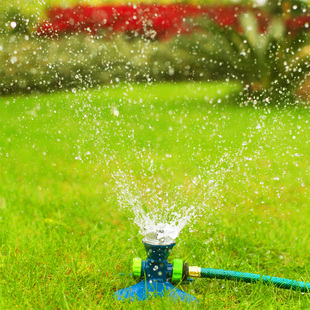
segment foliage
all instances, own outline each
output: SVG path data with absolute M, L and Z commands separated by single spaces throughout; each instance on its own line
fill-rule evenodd
M 51 24 L 54 28 L 45 28 L 43 24 L 38 32 L 45 37 L 33 33 L 33 19 L 23 16 L 20 11 L 12 10 L 2 15 L 3 32 L 0 38 L 0 61 L 5 65 L 0 68 L 2 79 L 0 83 L 0 93 L 5 94 L 14 92 L 47 91 L 68 88 L 83 88 L 98 85 L 123 82 L 139 82 L 197 80 L 236 80 L 242 83 L 246 94 L 251 97 L 254 93 L 269 98 L 284 94 L 288 97 L 294 97 L 296 88 L 307 75 L 309 70 L 308 53 L 308 28 L 310 16 L 306 14 L 299 16 L 276 16 L 264 11 L 242 6 L 218 6 L 208 7 L 178 4 L 166 6 L 161 5 L 113 6 L 100 6 L 95 16 L 94 7 L 82 6 L 67 9 L 55 8 L 49 11 Z M 171 18 L 166 14 L 168 6 L 173 11 Z M 184 16 L 190 16 L 184 22 Z M 200 15 L 205 17 L 197 19 Z
M 251 10 L 250 7 L 233 5 L 227 6 L 220 5 L 210 6 L 202 6 L 186 4 L 176 4 L 162 5 L 156 4 L 148 5 L 144 4 L 136 5 L 113 5 L 91 6 L 80 5 L 69 8 L 56 7 L 49 9 L 47 13 L 48 19 L 39 26 L 37 31 L 39 35 L 54 36 L 66 33 L 79 33 L 83 32 L 95 34 L 101 33 L 104 30 L 110 33 L 121 32 L 130 33 L 134 36 L 143 36 L 150 39 L 163 39 L 177 35 L 194 31 L 194 29 L 184 22 L 185 18 L 193 18 L 198 16 L 202 16 L 210 18 L 223 27 L 229 25 L 236 27 L 238 26 L 238 16 L 244 12 Z
M 236 30 L 231 27 L 220 27 L 216 24 L 207 20 L 199 20 L 198 25 L 203 28 L 204 35 L 194 34 L 189 41 L 185 40 L 180 44 L 180 48 L 191 50 L 212 72 L 213 77 L 217 78 L 221 77 L 230 80 L 236 80 L 242 83 L 244 87 L 244 92 L 249 96 L 263 97 L 271 100 L 285 96 L 290 100 L 295 96 L 296 89 L 300 84 L 310 74 L 310 66 L 308 49 L 307 45 L 310 43 L 309 38 L 305 24 L 296 23 L 297 31 L 292 32 L 293 27 L 289 30 L 288 25 L 292 26 L 294 23 L 288 23 L 282 18 L 274 17 L 270 17 L 270 23 L 266 30 L 262 31 L 253 13 L 249 12 L 240 17 L 240 21 L 242 28 L 242 32 Z M 303 30 L 300 26 L 304 26 Z
M 119 35 L 109 39 L 95 38 L 88 35 L 72 35 L 56 39 L 42 38 L 38 40 L 30 36 L 11 35 L 8 42 L 6 37 L 0 37 L 0 61 L 5 64 L 0 69 L 1 78 L 0 85 L 0 90 L 2 94 L 15 92 L 48 91 L 70 88 L 83 88 L 99 85 L 123 82 L 137 82 L 141 81 L 145 82 L 171 80 L 183 80 L 195 77 L 194 67 L 195 59 L 191 54 L 185 51 L 176 51 L 171 54 L 172 42 L 148 41 L 128 38 L 124 35 Z
M 271 24 L 273 16 L 277 16 L 283 19 L 287 30 L 295 32 L 304 27 L 305 24 L 310 22 L 310 17 L 307 13 L 307 6 L 304 4 L 295 4 L 295 2 L 284 1 L 283 6 L 266 3 L 264 10 L 259 9 L 255 6 L 245 5 L 211 5 L 207 6 L 203 5 L 185 4 L 176 3 L 163 5 L 155 4 L 150 5 L 144 4 L 110 5 L 93 6 L 85 5 L 80 5 L 65 8 L 59 7 L 50 8 L 47 12 L 47 19 L 39 25 L 37 31 L 39 35 L 52 36 L 57 36 L 65 33 L 79 33 L 83 32 L 95 34 L 99 34 L 104 30 L 110 33 L 121 32 L 130 33 L 134 36 L 142 36 L 152 39 L 163 39 L 174 36 L 178 34 L 191 33 L 196 30 L 189 24 L 184 22 L 185 18 L 190 19 L 199 17 L 211 20 L 222 27 L 232 27 L 242 33 L 245 27 L 239 22 L 243 15 L 249 13 L 254 15 L 260 31 L 266 31 Z M 276 9 L 279 6 L 281 15 Z
M 136 36 L 143 35 L 151 39 L 162 38 L 170 34 L 175 34 L 182 29 L 183 22 L 183 18 L 190 14 L 195 14 L 199 13 L 199 9 L 195 6 L 170 5 L 168 6 L 153 5 L 149 6 L 145 5 L 130 5 L 118 6 L 112 5 L 98 6 L 84 6 L 80 5 L 72 8 L 53 8 L 48 11 L 48 20 L 39 26 L 38 33 L 41 35 L 56 35 L 65 33 L 80 32 L 84 31 L 89 33 L 98 34 L 102 29 L 113 33 L 118 32 L 131 33 Z
M 26 14 L 18 8 L 14 6 L 12 7 L 11 7 L 1 11 L 0 18 L 0 35 L 4 35 L 2 34 L 8 35 L 21 33 L 25 35 L 29 35 L 32 31 L 37 21 L 35 17 L 28 14 Z

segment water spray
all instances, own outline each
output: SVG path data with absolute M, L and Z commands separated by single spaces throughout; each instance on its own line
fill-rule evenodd
M 116 291 L 115 295 L 118 300 L 129 301 L 141 301 L 149 299 L 152 297 L 159 297 L 168 296 L 173 299 L 190 302 L 198 302 L 197 298 L 177 288 L 172 284 L 187 283 L 193 278 L 203 278 L 232 280 L 249 283 L 261 283 L 269 285 L 273 285 L 279 288 L 288 289 L 304 292 L 310 292 L 310 283 L 282 278 L 242 272 L 217 269 L 205 268 L 194 266 L 190 266 L 181 259 L 175 259 L 169 264 L 167 260 L 172 249 L 176 244 L 174 239 L 167 237 L 158 240 L 158 233 L 154 233 L 149 235 L 142 240 L 147 254 L 147 258 L 144 262 L 141 258 L 133 258 L 133 276 L 141 281 L 129 287 Z

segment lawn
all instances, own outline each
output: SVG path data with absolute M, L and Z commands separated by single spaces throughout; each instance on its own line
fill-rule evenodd
M 239 85 L 218 83 L 200 84 L 188 84 L 124 85 L 95 90 L 0 98 L 0 252 L 1 284 L 0 309 L 25 308 L 32 309 L 165 309 L 206 308 L 297 309 L 309 307 L 309 295 L 258 284 L 252 285 L 221 280 L 198 279 L 193 283 L 179 287 L 200 299 L 199 305 L 176 303 L 166 298 L 131 304 L 118 303 L 113 297 L 114 291 L 136 283 L 129 275 L 132 257 L 146 257 L 137 225 L 133 224 L 131 209 L 120 209 L 118 199 L 123 199 L 115 186 L 115 173 L 120 169 L 131 176 L 138 188 L 148 186 L 146 167 L 151 161 L 155 166 L 153 173 L 174 200 L 176 186 L 187 186 L 197 177 L 202 185 L 217 179 L 218 185 L 212 195 L 208 195 L 208 186 L 195 186 L 173 211 L 185 207 L 198 197 L 198 216 L 181 232 L 170 258 L 185 258 L 190 265 L 265 274 L 310 282 L 309 253 L 309 231 L 310 219 L 309 196 L 310 181 L 309 172 L 309 133 L 310 119 L 308 106 L 267 106 L 242 103 L 235 94 Z M 146 205 L 146 209 L 152 212 L 152 206 Z

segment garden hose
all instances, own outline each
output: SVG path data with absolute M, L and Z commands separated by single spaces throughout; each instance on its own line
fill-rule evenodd
M 188 269 L 188 276 L 190 277 L 213 278 L 217 279 L 234 280 L 242 282 L 250 283 L 254 283 L 261 282 L 264 284 L 269 284 L 284 289 L 290 289 L 303 292 L 310 292 L 310 283 L 307 283 L 299 281 L 288 279 L 250 273 L 246 273 L 237 271 L 233 271 L 217 269 L 205 268 L 197 267 L 193 267 L 189 266 Z

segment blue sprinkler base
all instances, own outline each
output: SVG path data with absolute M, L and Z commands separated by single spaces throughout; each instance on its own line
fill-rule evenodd
M 134 301 L 136 300 L 141 301 L 149 299 L 153 297 L 161 297 L 168 296 L 173 299 L 177 301 L 177 300 L 191 302 L 198 302 L 198 299 L 191 295 L 186 293 L 183 291 L 175 287 L 169 282 L 163 283 L 159 282 L 155 282 L 151 283 L 144 281 L 140 282 L 127 288 L 122 289 L 115 292 L 116 298 L 121 301 Z

